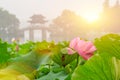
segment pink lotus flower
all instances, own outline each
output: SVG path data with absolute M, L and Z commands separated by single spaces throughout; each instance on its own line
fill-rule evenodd
M 71 50 L 76 50 L 74 51 L 78 52 L 78 54 L 84 58 L 86 60 L 88 60 L 93 54 L 93 53 L 96 49 L 96 48 L 93 44 L 92 42 L 88 41 L 80 40 L 80 38 L 76 37 L 78 38 L 76 38 L 72 40 L 71 41 L 69 47 L 72 49 L 70 50 L 69 48 L 68 53 L 69 54 L 75 54 L 71 52 L 74 52 Z

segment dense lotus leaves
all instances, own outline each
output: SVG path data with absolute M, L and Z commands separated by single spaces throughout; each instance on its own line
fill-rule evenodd
M 35 80 L 65 80 L 66 79 L 68 75 L 63 71 L 56 73 L 55 73 L 51 71 L 52 72 L 50 72 L 45 76 L 41 77 L 41 78 Z
M 17 57 L 15 58 L 13 58 L 9 60 L 11 64 L 6 68 L 13 69 L 14 69 L 20 72 L 25 73 L 30 73 L 31 72 L 39 66 L 39 62 L 37 61 L 39 57 L 40 58 L 39 56 L 34 53 L 36 52 L 32 52 L 28 53 L 26 55 Z
M 13 70 L 17 70 L 16 71 L 26 75 L 27 76 L 32 80 L 33 80 L 34 76 L 34 71 L 36 71 L 38 69 L 39 65 L 44 64 L 42 63 L 46 64 L 48 61 L 48 56 L 44 55 L 38 55 L 38 54 L 34 52 L 29 52 L 31 53 L 26 54 L 23 56 L 17 57 L 11 60 L 11 64 L 7 67 L 5 69 Z
M 29 79 L 24 75 L 22 74 L 18 74 L 20 73 L 13 70 L 6 69 L 2 69 L 1 71 L 0 69 L 0 80 L 31 80 Z
M 49 59 L 49 54 L 46 53 L 50 53 L 50 51 L 52 43 L 49 43 L 45 41 L 41 42 L 38 42 L 34 44 L 35 48 L 32 48 L 34 49 L 30 52 L 25 54 L 18 57 L 12 58 L 9 60 L 10 65 L 6 68 L 8 69 L 15 70 L 19 72 L 29 76 L 30 75 L 32 75 L 32 71 L 33 72 L 38 69 L 41 64 L 45 64 L 48 63 Z M 30 76 L 30 78 L 34 78 L 32 77 Z
M 52 47 L 53 43 L 48 43 L 50 42 L 42 41 L 44 42 L 39 42 L 35 43 L 34 47 L 32 51 L 27 53 L 24 55 L 18 57 L 12 58 L 9 60 L 11 63 L 11 65 L 7 66 L 11 69 L 17 69 L 15 70 L 19 71 L 23 73 L 26 73 L 31 72 L 39 67 L 39 65 L 44 63 L 44 64 L 48 62 L 49 58 L 49 54 L 47 53 L 50 53 L 51 45 Z M 32 44 L 31 42 L 30 44 Z
M 120 35 L 116 34 L 108 34 L 104 36 L 103 36 L 100 38 L 95 39 L 95 46 L 96 46 L 98 51 L 100 52 L 104 52 L 108 53 L 113 56 L 114 56 L 119 59 L 120 59 Z
M 78 55 L 77 54 L 69 55 L 68 56 L 67 48 L 66 48 L 68 45 L 68 43 L 64 42 L 60 43 L 58 43 L 52 50 L 52 52 L 51 57 L 54 62 L 60 65 L 65 67 L 66 65 L 70 63 L 76 59 Z
M 29 41 L 23 44 L 19 44 L 19 52 L 18 50 L 17 54 L 26 54 L 31 51 L 32 51 L 33 47 L 34 47 L 35 43 L 31 41 Z
M 34 46 L 33 51 L 37 52 L 40 53 L 38 52 L 43 53 L 48 53 L 46 54 L 50 53 L 52 48 L 56 46 L 55 45 L 54 42 L 51 42 L 44 41 L 40 42 L 36 42 L 35 44 L 35 48 Z
M 105 53 L 101 54 L 96 54 L 89 60 L 83 65 L 78 66 L 72 76 L 72 80 L 120 80 L 120 69 L 119 71 L 120 65 L 120 61 L 118 60 L 114 57 L 112 57 Z
M 7 59 L 10 59 L 10 53 L 8 51 L 7 45 L 8 46 L 7 42 L 4 42 L 0 40 L 0 64 L 5 63 L 9 60 Z

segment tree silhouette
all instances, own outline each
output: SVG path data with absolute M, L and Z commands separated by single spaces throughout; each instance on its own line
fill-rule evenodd
M 13 39 L 13 37 L 16 38 L 19 34 L 19 23 L 20 23 L 18 19 L 17 19 L 15 15 L 11 14 L 7 11 L 2 9 L 0 9 L 0 38 L 2 38 L 2 39 L 10 41 L 12 37 Z
M 51 38 L 57 41 L 64 40 L 69 40 L 73 38 L 73 37 L 80 36 L 83 31 L 84 26 L 83 28 L 85 22 L 82 21 L 84 21 L 81 17 L 77 15 L 73 12 L 69 10 L 64 10 L 61 15 L 54 19 L 52 24 L 50 24 L 51 32 L 52 32 L 50 36 L 51 36 Z
M 110 5 L 109 0 L 105 0 L 105 1 L 104 5 L 107 4 L 105 5 L 107 6 L 103 6 L 103 10 L 100 16 L 100 20 L 99 23 L 101 26 L 101 28 L 103 28 L 105 32 L 118 32 L 119 34 L 120 30 L 119 27 L 120 29 L 120 15 L 119 17 L 120 13 L 120 7 L 119 0 L 116 0 L 116 4 L 112 6 L 107 7 L 109 6 L 107 5 Z

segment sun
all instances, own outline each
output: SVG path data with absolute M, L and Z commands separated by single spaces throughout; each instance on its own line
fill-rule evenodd
M 98 20 L 99 18 L 98 14 L 94 13 L 87 13 L 89 14 L 84 14 L 83 16 L 88 23 L 92 23 Z

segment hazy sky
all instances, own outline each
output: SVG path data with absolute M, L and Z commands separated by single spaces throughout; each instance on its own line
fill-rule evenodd
M 89 12 L 92 13 L 96 13 L 96 14 L 100 12 L 102 9 L 102 5 L 104 1 L 105 0 L 0 0 L 0 7 L 1 7 L 6 10 L 7 10 L 11 13 L 16 15 L 20 20 L 20 21 L 24 21 L 28 20 L 31 15 L 36 14 L 42 14 L 49 20 L 54 18 L 61 14 L 61 13 L 64 9 L 68 9 L 73 11 L 77 13 L 78 15 L 82 15 L 82 16 L 89 13 Z M 110 4 L 114 4 L 116 0 L 110 0 Z

